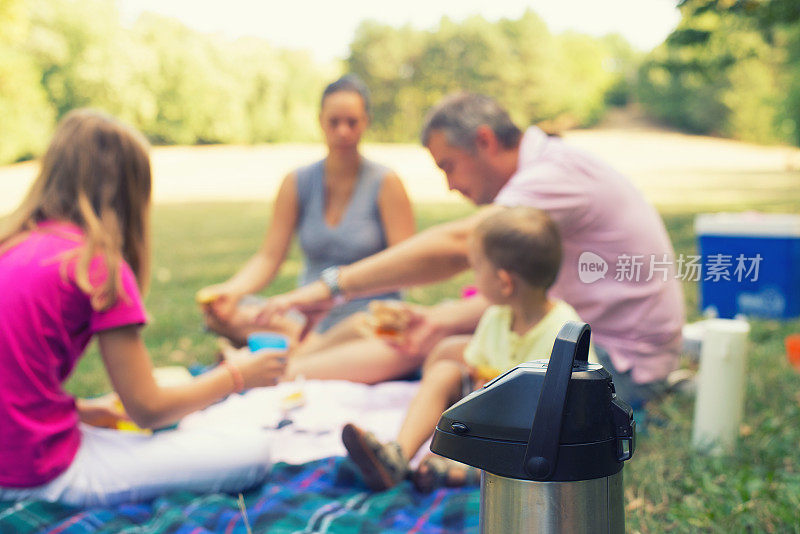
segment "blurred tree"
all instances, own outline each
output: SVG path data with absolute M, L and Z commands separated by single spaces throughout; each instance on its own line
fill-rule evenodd
M 557 43 L 552 36 L 543 20 L 531 10 L 527 10 L 518 20 L 504 19 L 497 23 L 510 44 L 508 55 L 499 59 L 502 70 L 502 83 L 495 96 L 507 107 L 513 119 L 520 125 L 526 125 L 548 119 L 554 119 L 562 111 L 558 102 L 558 89 L 556 85 L 560 75 L 560 67 L 557 62 Z
M 330 82 L 339 75 L 338 70 L 334 76 L 329 69 L 321 70 L 314 63 L 309 53 L 302 51 L 283 50 L 280 54 L 281 61 L 286 73 L 286 82 L 282 88 L 282 100 L 283 122 L 281 126 L 281 136 L 276 140 L 285 141 L 316 140 L 321 139 L 320 129 L 318 119 L 321 94 L 326 84 Z
M 123 26 L 115 3 L 104 0 L 2 0 L 0 12 L 0 163 L 38 154 L 55 121 L 74 107 L 98 107 L 138 127 L 155 143 L 174 144 L 303 141 L 320 139 L 317 121 L 320 93 L 325 83 L 339 75 L 341 65 L 318 66 L 307 53 L 276 49 L 261 39 L 249 38 L 233 41 L 193 31 L 175 19 L 145 13 L 130 27 Z M 411 141 L 417 137 L 425 112 L 445 94 L 460 89 L 494 95 L 521 125 L 567 117 L 570 125 L 591 123 L 601 115 L 609 87 L 624 91 L 619 58 L 626 57 L 624 40 L 604 41 L 574 34 L 552 37 L 543 21 L 531 10 L 518 19 L 490 22 L 478 15 L 457 23 L 444 17 L 437 28 L 428 31 L 392 27 L 367 20 L 356 31 L 345 68 L 364 77 L 373 95 L 373 126 L 368 137 L 382 141 Z
M 110 69 L 118 57 L 118 48 L 115 44 L 121 29 L 118 20 L 118 13 L 114 3 L 103 0 L 29 0 L 30 18 L 32 26 L 26 48 L 36 61 L 42 73 L 42 83 L 59 118 L 71 109 L 91 105 L 113 112 L 117 95 L 113 88 L 120 83 L 114 77 L 125 72 Z
M 786 87 L 786 98 L 782 105 L 782 120 L 779 126 L 781 133 L 793 140 L 800 147 L 800 25 L 795 24 L 792 28 L 786 30 L 786 67 L 783 72 L 782 85 Z
M 412 141 L 416 136 L 421 115 L 427 107 L 428 99 L 423 91 L 416 85 L 420 76 L 420 56 L 424 48 L 425 34 L 406 26 L 398 29 L 372 21 L 365 21 L 360 24 L 350 45 L 350 53 L 346 63 L 347 69 L 361 77 L 369 86 L 372 102 L 372 127 L 368 136 L 380 141 Z
M 742 15 L 738 9 L 720 7 L 721 3 L 705 0 L 687 0 L 681 3 L 682 19 L 675 31 L 643 62 L 639 95 L 644 104 L 662 120 L 693 132 L 724 135 L 753 141 L 774 142 L 787 139 L 780 125 L 784 87 L 781 74 L 784 60 L 782 50 L 764 36 L 755 18 Z
M 560 115 L 570 117 L 575 125 L 590 125 L 600 119 L 605 109 L 606 95 L 615 81 L 612 56 L 600 41 L 591 37 L 570 32 L 557 37 L 557 47 L 559 54 L 556 59 L 560 67 L 560 75 L 557 79 L 558 84 L 557 99 L 559 103 Z
M 800 3 L 796 0 L 678 0 L 679 8 L 689 7 L 697 15 L 707 12 L 727 13 L 753 20 L 768 42 L 772 43 L 774 37 L 782 28 L 794 26 L 800 19 Z
M 246 136 L 247 142 L 273 142 L 287 139 L 285 130 L 286 116 L 285 103 L 286 97 L 285 93 L 290 84 L 289 74 L 279 52 L 261 40 L 253 38 L 241 38 L 226 47 L 227 61 L 229 74 L 239 87 L 243 110 L 247 119 Z
M 338 68 L 320 68 L 307 54 L 276 50 L 260 39 L 227 40 L 193 31 L 174 19 L 144 13 L 130 29 L 121 25 L 115 2 L 104 0 L 1 0 L 0 11 L 0 163 L 34 156 L 42 150 L 55 121 L 73 108 L 89 106 L 102 109 L 138 127 L 156 143 L 231 143 L 318 139 L 317 115 L 319 94 L 325 79 L 335 77 Z
M 444 94 L 459 90 L 474 91 L 482 91 L 495 94 L 502 82 L 501 71 L 504 63 L 510 52 L 507 39 L 498 26 L 488 22 L 480 16 L 474 16 L 458 24 L 447 18 L 443 18 L 437 31 L 429 34 L 423 51 L 419 58 L 419 72 L 424 75 L 418 80 L 420 88 L 434 100 L 439 100 Z
M 210 37 L 197 34 L 176 20 L 147 13 L 139 18 L 133 28 L 134 39 L 151 51 L 153 60 L 148 69 L 142 71 L 144 85 L 149 88 L 156 103 L 154 112 L 143 116 L 141 126 L 155 142 L 183 144 L 228 142 L 240 142 L 247 130 L 243 106 L 235 99 L 236 88 L 235 83 L 221 72 L 219 56 Z
M 54 113 L 47 99 L 47 95 L 40 84 L 41 73 L 32 57 L 25 52 L 24 45 L 30 34 L 31 26 L 24 0 L 1 0 L 0 9 L 0 163 L 17 161 L 31 158 L 43 149 L 54 123 Z
M 635 97 L 633 93 L 636 83 L 638 69 L 642 62 L 643 54 L 637 51 L 619 34 L 611 34 L 600 39 L 609 54 L 608 63 L 608 70 L 614 79 L 606 95 L 606 103 L 615 106 L 623 106 L 629 103 Z
M 797 129 L 799 115 L 792 112 L 792 101 L 800 101 L 800 82 L 797 56 L 792 51 L 792 36 L 797 34 L 797 23 L 800 19 L 800 3 L 795 0 L 682 0 L 679 4 L 683 17 L 675 31 L 644 61 L 640 75 L 639 96 L 649 109 L 666 122 L 699 133 L 712 133 L 761 142 L 799 141 Z
M 383 140 L 411 140 L 417 136 L 426 111 L 447 93 L 462 90 L 486 93 L 498 99 L 518 123 L 525 125 L 547 119 L 566 120 L 570 125 L 589 124 L 599 118 L 605 108 L 605 94 L 622 75 L 615 74 L 611 47 L 596 39 L 575 34 L 553 38 L 542 20 L 530 9 L 517 20 L 502 19 L 494 24 L 479 16 L 473 16 L 457 24 L 446 16 L 434 30 L 417 32 L 409 27 L 397 29 L 374 22 L 362 22 L 351 45 L 347 64 L 350 70 L 362 76 L 372 89 L 374 104 L 374 137 Z

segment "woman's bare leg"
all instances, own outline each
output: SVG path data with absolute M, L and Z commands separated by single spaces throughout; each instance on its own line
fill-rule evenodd
M 297 354 L 289 359 L 285 376 L 285 380 L 292 380 L 301 375 L 306 378 L 321 379 L 338 379 L 371 384 L 402 377 L 420 366 L 423 360 L 422 356 L 412 356 L 401 352 L 377 338 L 364 338 L 342 343 L 311 353 Z
M 366 312 L 358 312 L 344 319 L 323 333 L 319 334 L 311 332 L 301 343 L 293 353 L 293 356 L 298 356 L 315 353 L 332 347 L 336 345 L 359 339 L 363 339 L 365 336 Z

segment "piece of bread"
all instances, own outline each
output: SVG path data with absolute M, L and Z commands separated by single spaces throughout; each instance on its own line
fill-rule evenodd
M 394 301 L 375 300 L 370 302 L 369 306 L 370 314 L 368 322 L 376 336 L 396 340 L 402 337 L 409 324 L 411 318 L 408 309 L 404 306 L 402 302 Z
M 201 289 L 196 293 L 195 297 L 197 304 L 209 304 L 213 302 L 217 299 L 218 295 L 212 291 L 206 291 Z

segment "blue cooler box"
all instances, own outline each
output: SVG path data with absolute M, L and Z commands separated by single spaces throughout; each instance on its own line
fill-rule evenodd
M 788 319 L 800 316 L 800 216 L 787 214 L 742 213 L 719 213 L 715 214 L 700 214 L 695 221 L 695 232 L 698 239 L 698 253 L 702 259 L 702 275 L 700 279 L 700 311 L 714 313 L 721 318 L 732 318 L 738 314 L 753 317 L 776 319 Z

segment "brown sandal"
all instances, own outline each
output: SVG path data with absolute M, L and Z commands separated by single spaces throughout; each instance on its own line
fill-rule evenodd
M 374 491 L 383 491 L 396 485 L 407 477 L 409 473 L 408 461 L 403 457 L 401 449 L 395 441 L 385 444 L 380 443 L 372 433 L 367 432 L 349 423 L 342 428 L 342 440 L 350 458 L 359 469 L 368 487 Z
M 429 493 L 435 489 L 442 487 L 476 486 L 480 484 L 480 469 L 434 454 L 430 454 L 423 458 L 415 471 L 411 475 L 412 481 L 417 490 L 424 493 Z

